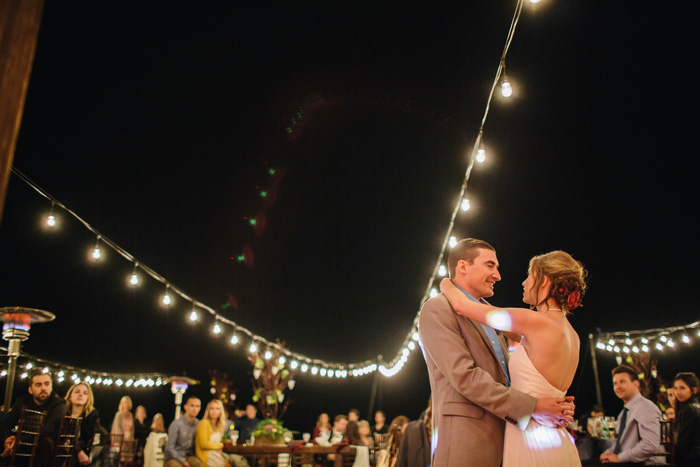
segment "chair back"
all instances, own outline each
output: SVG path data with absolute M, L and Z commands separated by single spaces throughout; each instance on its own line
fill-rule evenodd
M 100 463 L 101 467 L 104 465 L 106 460 L 108 465 L 114 465 L 119 461 L 120 457 L 121 448 L 124 436 L 123 434 L 109 434 L 109 441 L 105 440 L 102 440 L 102 453 Z
M 384 450 L 388 449 L 391 435 L 389 433 L 383 434 L 376 433 L 375 436 L 375 449 L 378 450 Z
M 158 442 L 158 444 L 156 454 L 156 462 L 160 462 L 160 465 L 162 465 L 165 459 L 165 447 L 167 443 L 167 434 L 163 434 L 165 435 L 159 437 Z
M 33 466 L 34 457 L 40 434 L 41 429 L 43 425 L 46 413 L 22 408 L 17 430 L 15 437 L 15 441 L 9 465 L 13 467 L 18 457 L 25 460 L 22 464 L 31 467 Z
M 138 444 L 138 440 L 130 440 L 126 441 L 122 441 L 121 449 L 120 454 L 119 461 L 120 465 L 129 464 L 133 464 L 134 460 L 137 450 Z
M 668 465 L 674 465 L 674 451 L 675 443 L 673 437 L 673 420 L 661 420 L 661 428 L 660 432 L 661 436 L 660 442 L 664 449 L 664 453 L 661 453 L 665 458 Z
M 76 447 L 80 436 L 80 432 L 82 417 L 77 417 L 63 416 L 59 426 L 59 433 L 57 438 L 54 452 L 53 467 L 60 467 L 64 466 L 72 467 L 77 453 Z

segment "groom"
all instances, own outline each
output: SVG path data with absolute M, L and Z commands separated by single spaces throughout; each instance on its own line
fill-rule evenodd
M 572 420 L 574 405 L 564 399 L 547 398 L 537 399 L 509 387 L 507 360 L 508 353 L 503 337 L 491 328 L 456 314 L 442 293 L 425 302 L 420 313 L 419 331 L 431 385 L 433 414 L 432 465 L 436 467 L 455 466 L 499 467 L 502 461 L 505 421 L 516 424 L 523 430 L 532 416 L 542 424 L 557 426 Z M 478 301 L 493 295 L 495 282 L 501 279 L 495 249 L 485 241 L 469 238 L 461 241 L 451 249 L 448 259 L 450 277 L 454 283 Z

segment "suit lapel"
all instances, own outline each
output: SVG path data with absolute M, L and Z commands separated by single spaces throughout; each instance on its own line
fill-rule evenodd
M 483 328 L 482 324 L 478 322 L 462 316 L 457 316 L 469 325 L 479 334 L 483 341 L 485 346 L 488 348 L 491 354 L 495 360 L 498 360 L 496 353 L 487 335 Z

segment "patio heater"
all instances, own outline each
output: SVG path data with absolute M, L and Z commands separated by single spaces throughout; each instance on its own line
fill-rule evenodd
M 173 376 L 166 379 L 166 383 L 167 382 L 171 383 L 171 391 L 175 396 L 175 420 L 179 419 L 181 415 L 181 407 L 183 396 L 189 385 L 194 385 L 199 384 L 200 381 L 189 378 L 185 376 Z
M 12 394 L 15 378 L 17 359 L 20 355 L 21 342 L 29 339 L 29 331 L 32 324 L 42 323 L 51 321 L 55 319 L 55 315 L 49 312 L 42 310 L 20 307 L 4 307 L 0 309 L 0 316 L 3 321 L 3 328 L 2 335 L 3 339 L 8 341 L 8 363 L 6 387 L 3 410 L 6 413 L 11 409 Z

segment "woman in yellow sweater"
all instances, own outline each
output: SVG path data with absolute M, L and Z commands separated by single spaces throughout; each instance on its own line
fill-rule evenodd
M 226 425 L 226 419 L 223 405 L 220 400 L 214 399 L 207 404 L 204 415 L 197 428 L 195 439 L 195 449 L 196 455 L 202 462 L 204 467 L 226 467 L 227 462 L 222 453 L 223 445 L 222 438 Z

